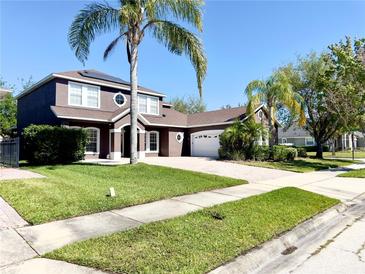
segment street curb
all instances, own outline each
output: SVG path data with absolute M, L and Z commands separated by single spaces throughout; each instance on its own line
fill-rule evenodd
M 304 260 L 312 255 L 312 253 L 318 252 L 318 245 L 325 245 L 328 239 L 333 237 L 357 219 L 356 211 L 365 212 L 365 203 L 359 211 L 354 203 L 341 203 L 303 222 L 290 231 L 283 234 L 277 238 L 270 240 L 227 263 L 209 272 L 210 274 L 257 273 L 267 273 L 284 272 L 295 266 L 289 259 L 294 256 L 299 256 Z

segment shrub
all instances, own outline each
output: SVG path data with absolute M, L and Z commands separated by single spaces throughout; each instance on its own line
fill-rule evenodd
M 315 152 L 317 151 L 317 147 L 315 146 L 302 146 L 299 148 L 303 148 L 307 151 L 305 152 Z M 323 145 L 323 152 L 329 152 L 329 146 L 327 145 Z
M 276 161 L 293 161 L 297 155 L 297 150 L 294 148 L 282 146 L 274 146 L 272 156 L 273 154 L 273 160 Z
M 254 159 L 257 161 L 264 161 L 269 160 L 270 156 L 270 150 L 268 146 L 256 146 L 254 154 Z
M 261 124 L 259 124 L 252 120 L 248 120 L 244 122 L 238 121 L 237 120 L 234 124 L 227 128 L 225 130 L 220 136 L 220 145 L 219 154 L 220 158 L 225 159 L 242 160 L 244 159 L 249 160 L 255 158 L 255 153 L 257 145 L 256 141 L 259 137 L 264 135 L 264 130 Z
M 47 164 L 68 163 L 80 160 L 84 157 L 87 135 L 85 131 L 81 129 L 73 129 L 55 126 L 43 125 L 31 125 L 24 129 L 24 150 L 26 158 L 31 164 Z
M 298 147 L 297 149 L 298 157 L 302 157 L 303 158 L 307 157 L 307 153 L 306 149 L 302 147 Z
M 222 147 L 218 149 L 219 154 L 219 158 L 221 159 L 232 160 L 238 161 L 239 160 L 244 160 L 245 158 L 244 152 L 243 151 L 235 150 L 231 150 L 223 149 Z

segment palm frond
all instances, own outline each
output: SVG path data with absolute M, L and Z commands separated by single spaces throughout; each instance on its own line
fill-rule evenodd
M 76 56 L 80 61 L 84 63 L 87 59 L 89 52 L 89 48 L 91 43 L 95 38 L 95 36 L 104 32 L 108 32 L 115 28 L 120 27 L 119 22 L 120 15 L 118 10 L 112 7 L 106 3 L 93 3 L 88 5 L 83 9 L 79 13 L 75 18 L 69 30 L 68 37 L 69 43 L 71 47 L 74 51 Z
M 145 9 L 146 15 L 149 21 L 157 19 L 165 20 L 171 15 L 178 20 L 182 20 L 191 24 L 195 27 L 200 31 L 202 31 L 202 7 L 204 3 L 202 0 L 154 0 L 152 1 L 143 1 Z
M 264 81 L 258 80 L 252 80 L 247 86 L 245 90 L 245 93 L 248 99 L 247 110 L 246 109 L 247 114 L 251 114 L 255 111 L 254 110 L 263 100 L 264 95 L 266 90 L 266 84 Z
M 169 51 L 175 54 L 180 55 L 184 54 L 188 56 L 196 72 L 197 79 L 199 92 L 200 96 L 202 96 L 202 83 L 206 75 L 207 71 L 207 59 L 204 52 L 202 43 L 199 38 L 192 33 L 186 29 L 176 24 L 169 21 L 159 21 L 149 25 L 152 30 L 152 33 L 157 40 L 162 43 L 167 47 Z
M 114 49 L 118 43 L 121 38 L 125 36 L 125 34 L 122 34 L 120 35 L 111 42 L 105 50 L 104 52 L 103 59 L 106 60 L 110 54 Z

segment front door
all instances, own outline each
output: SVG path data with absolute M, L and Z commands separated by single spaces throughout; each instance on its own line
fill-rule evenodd
M 125 145 L 124 138 L 124 133 L 122 130 L 121 135 L 121 139 L 120 137 L 121 143 L 121 149 L 120 147 L 121 151 L 120 149 L 121 153 L 121 156 L 124 157 L 124 143 Z
M 130 157 L 130 127 L 128 126 L 129 127 L 125 127 L 123 140 L 123 156 L 126 157 Z

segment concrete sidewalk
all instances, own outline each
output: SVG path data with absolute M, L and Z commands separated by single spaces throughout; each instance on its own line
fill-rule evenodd
M 5 274 L 106 274 L 108 273 L 100 271 L 90 268 L 81 266 L 60 261 L 53 260 L 41 258 L 37 258 L 29 260 L 23 262 L 6 267 L 0 268 L 0 273 Z
M 245 184 L 237 186 L 192 194 L 135 206 L 119 209 L 83 216 L 32 226 L 15 229 L 37 253 L 41 255 L 63 246 L 74 242 L 115 232 L 127 230 L 141 225 L 141 224 L 173 218 L 179 216 L 207 207 L 226 202 L 237 200 L 254 195 L 270 191 L 279 188 L 274 186 Z M 11 246 L 10 242 L 4 241 Z

